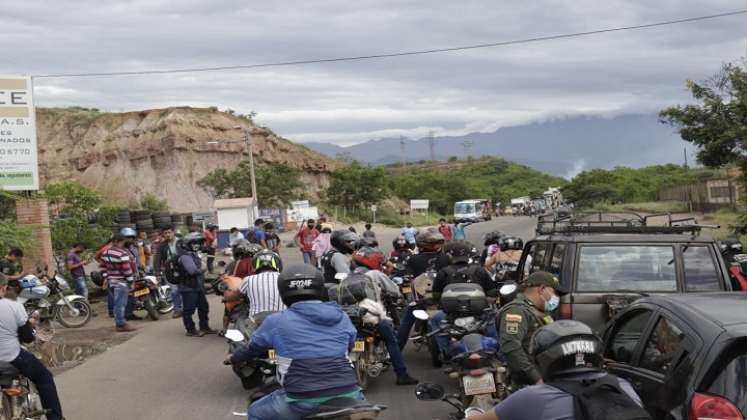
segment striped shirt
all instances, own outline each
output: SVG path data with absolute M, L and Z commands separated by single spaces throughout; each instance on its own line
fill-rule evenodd
M 272 271 L 265 271 L 260 273 L 247 277 L 240 286 L 240 291 L 249 299 L 249 311 L 251 316 L 255 315 L 262 312 L 273 311 L 282 311 L 287 308 L 283 303 L 278 288 L 277 281 L 279 273 Z
M 119 283 L 130 282 L 134 280 L 134 273 L 132 267 L 132 257 L 129 251 L 124 249 L 112 246 L 102 255 L 102 259 L 103 265 L 106 271 L 107 277 L 110 283 Z

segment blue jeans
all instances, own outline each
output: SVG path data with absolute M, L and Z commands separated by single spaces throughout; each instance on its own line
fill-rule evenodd
M 380 322 L 377 327 L 382 337 L 383 338 L 393 366 L 395 374 L 399 377 L 403 376 L 407 374 L 407 370 L 402 353 L 398 344 L 393 325 L 391 321 L 386 320 Z
M 309 415 L 315 414 L 318 409 L 318 405 L 302 402 L 288 402 L 286 393 L 283 389 L 279 389 L 255 402 L 249 407 L 248 420 L 276 420 L 280 419 L 287 420 L 299 420 Z M 362 392 L 359 392 L 357 399 L 364 401 L 365 399 Z
M 181 312 L 183 307 L 182 297 L 179 289 L 179 285 L 175 284 L 169 283 L 170 287 L 170 291 L 173 305 L 174 305 L 174 311 Z
M 109 317 L 114 317 L 114 296 L 111 287 L 107 287 L 107 302 Z M 132 296 L 128 296 L 126 308 L 125 317 L 130 317 L 133 313 L 134 298 Z
M 30 379 L 35 385 L 38 391 L 41 402 L 43 408 L 51 411 L 45 418 L 49 420 L 58 420 L 62 419 L 62 411 L 53 376 L 49 370 L 30 352 L 21 348 L 19 355 L 10 363 L 26 377 Z
M 81 276 L 74 279 L 74 286 L 76 294 L 83 296 L 88 300 L 88 295 L 87 280 L 85 276 Z
M 311 264 L 314 260 L 315 256 L 315 252 L 313 251 L 301 251 L 302 253 L 304 264 Z
M 123 327 L 126 323 L 126 312 L 128 304 L 129 288 L 127 284 L 123 283 L 116 283 L 108 285 L 113 301 L 113 313 L 115 321 L 115 325 L 118 327 Z
M 416 319 L 413 313 L 415 307 L 411 305 L 407 305 L 405 310 L 400 320 L 400 325 L 399 329 L 397 333 L 398 341 L 400 350 L 404 350 L 407 343 L 412 329 L 416 321 Z
M 449 348 L 449 337 L 446 335 L 436 334 L 435 337 L 437 344 L 443 354 L 448 354 Z M 442 320 L 446 319 L 446 315 L 443 311 L 439 311 L 429 320 L 431 332 L 440 327 L 440 324 Z M 497 331 L 494 321 L 486 326 L 484 333 L 485 336 L 497 339 Z
M 199 323 L 200 330 L 204 330 L 209 328 L 208 319 L 209 305 L 203 290 L 195 289 L 184 287 L 180 287 L 180 291 L 182 300 L 183 308 L 182 316 L 185 329 L 189 332 L 195 331 L 195 324 L 192 317 L 196 309 L 198 313 Z

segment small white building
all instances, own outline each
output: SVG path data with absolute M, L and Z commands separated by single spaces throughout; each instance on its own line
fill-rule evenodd
M 218 199 L 214 201 L 213 207 L 216 212 L 216 221 L 219 229 L 219 233 L 218 237 L 219 247 L 225 247 L 228 242 L 228 233 L 231 228 L 237 228 L 246 236 L 248 230 L 253 227 L 254 220 L 258 217 L 255 200 L 252 198 L 236 198 L 232 199 Z

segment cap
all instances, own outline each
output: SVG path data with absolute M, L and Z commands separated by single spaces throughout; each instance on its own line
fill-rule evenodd
M 566 293 L 561 287 L 559 279 L 554 275 L 550 273 L 543 271 L 537 271 L 532 273 L 528 276 L 524 282 L 524 287 L 531 287 L 546 286 L 554 288 L 558 293 Z

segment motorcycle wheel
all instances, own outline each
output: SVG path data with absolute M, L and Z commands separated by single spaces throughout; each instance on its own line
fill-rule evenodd
M 167 314 L 173 311 L 174 307 L 173 302 L 169 301 L 171 300 L 166 300 L 158 299 L 157 306 L 157 310 L 159 314 Z
M 2 398 L 0 401 L 0 419 L 9 419 L 9 420 L 14 418 L 13 397 L 3 394 Z
M 367 369 L 368 350 L 364 351 L 366 352 L 360 354 L 359 358 L 355 361 L 355 369 L 358 381 L 359 386 L 363 392 L 366 390 L 369 384 L 369 379 Z
M 144 302 L 144 306 L 149 318 L 154 321 L 156 321 L 160 318 L 156 303 L 155 302 L 155 296 L 149 294 L 146 298 Z
M 57 321 L 62 325 L 68 328 L 79 328 L 85 326 L 90 321 L 92 314 L 90 305 L 85 300 L 76 300 L 70 302 L 70 305 L 78 311 L 78 315 L 76 316 L 71 313 L 70 308 L 66 305 L 60 306 L 57 311 Z
M 432 366 L 435 368 L 441 368 L 443 365 L 443 363 L 438 345 L 435 336 L 431 336 L 428 340 L 428 347 L 431 358 Z

